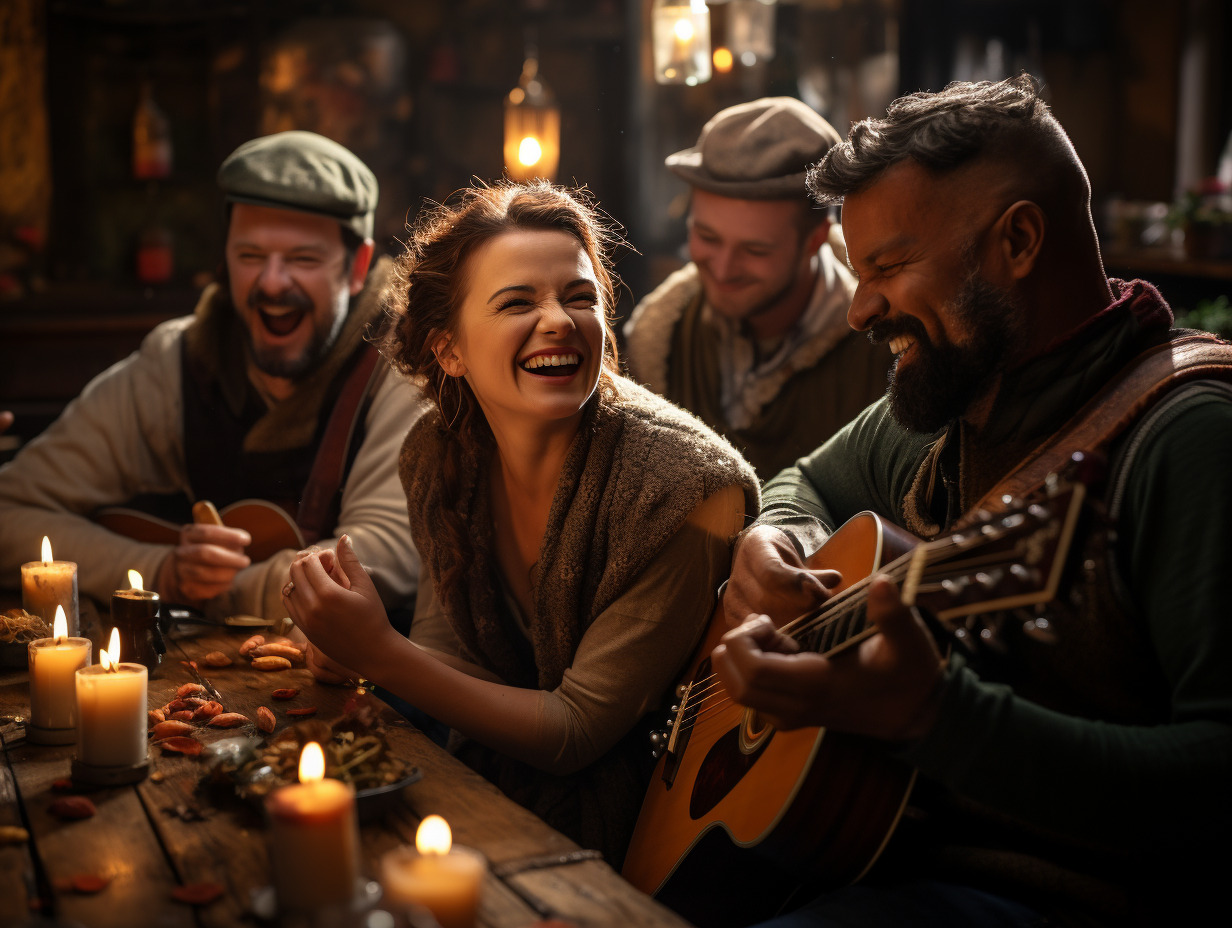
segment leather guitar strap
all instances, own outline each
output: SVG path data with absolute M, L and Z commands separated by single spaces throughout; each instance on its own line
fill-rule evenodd
M 361 418 L 361 408 L 366 400 L 376 389 L 388 369 L 379 363 L 380 355 L 375 345 L 365 344 L 360 357 L 346 378 L 329 418 L 295 516 L 306 543 L 311 545 L 332 532 L 334 519 L 333 506 L 335 497 L 343 483 L 351 445 Z
M 1181 384 L 1202 379 L 1232 380 L 1232 345 L 1208 334 L 1195 333 L 1175 336 L 1170 341 L 1144 351 L 1123 369 L 1098 393 L 1076 412 L 1064 426 L 1031 453 L 959 520 L 957 528 L 988 518 L 976 513 L 995 514 L 1008 508 L 1007 499 L 1024 499 L 1042 486 L 1049 474 L 1061 472 L 1074 451 L 1102 452 L 1165 394 Z

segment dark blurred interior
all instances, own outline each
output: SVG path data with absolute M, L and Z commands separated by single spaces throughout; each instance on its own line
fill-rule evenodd
M 681 262 L 688 188 L 663 168 L 664 155 L 693 143 L 704 120 L 724 106 L 771 93 L 801 97 L 845 133 L 852 120 L 880 113 L 897 94 L 966 79 L 1001 78 L 1025 69 L 1038 76 L 1090 172 L 1109 274 L 1153 279 L 1172 302 L 1211 328 L 1232 316 L 1232 197 L 1227 188 L 1232 165 L 1232 55 L 1225 54 L 1232 14 L 1224 0 L 783 0 L 774 6 L 773 56 L 731 66 L 697 87 L 655 83 L 649 29 L 652 0 L 4 0 L 0 7 L 0 406 L 18 414 L 0 459 L 45 427 L 92 376 L 128 353 L 157 321 L 188 312 L 221 257 L 222 214 L 213 180 L 218 164 L 237 144 L 256 135 L 288 128 L 309 128 L 344 142 L 374 167 L 382 187 L 377 250 L 393 251 L 423 200 L 440 200 L 473 179 L 494 180 L 503 174 L 503 107 L 528 58 L 535 56 L 560 108 L 559 181 L 587 185 L 630 242 L 618 265 L 626 284 L 620 314 Z M 723 47 L 734 30 L 733 3 L 710 3 L 712 42 Z

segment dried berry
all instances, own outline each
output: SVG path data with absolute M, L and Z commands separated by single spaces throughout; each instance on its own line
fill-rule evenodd
M 59 818 L 67 820 L 88 818 L 94 816 L 97 810 L 93 803 L 88 798 L 81 796 L 63 796 L 52 801 L 48 808 L 49 812 Z
M 274 656 L 262 656 L 254 658 L 252 665 L 255 669 L 266 671 L 273 671 L 291 669 L 292 664 L 287 658 L 280 656 Z
M 298 694 L 299 690 L 296 688 L 280 688 L 273 691 L 271 695 L 274 700 L 288 700 L 293 698 Z
M 213 668 L 220 668 L 232 665 L 232 659 L 227 655 L 220 651 L 213 651 L 208 653 L 201 658 L 201 662 L 207 666 Z
M 211 727 L 222 728 L 231 728 L 250 723 L 250 719 L 240 713 L 228 712 L 224 712 L 210 719 L 207 725 Z
M 80 873 L 71 877 L 71 886 L 76 892 L 84 894 L 92 894 L 100 892 L 108 886 L 111 881 L 111 877 L 98 874 Z
M 212 882 L 199 882 L 179 886 L 172 889 L 171 896 L 176 901 L 191 905 L 205 905 L 211 903 L 223 894 L 224 888 L 221 884 Z
M 164 750 L 183 754 L 189 756 L 198 756 L 201 752 L 204 746 L 193 737 L 185 736 L 177 736 L 164 739 L 156 743 Z
M 273 732 L 276 725 L 276 719 L 272 711 L 266 707 L 262 706 L 257 709 L 257 718 L 256 723 L 258 728 L 262 731 L 268 733 Z
M 288 716 L 309 716 L 314 715 L 318 711 L 316 707 L 298 707 L 285 710 Z

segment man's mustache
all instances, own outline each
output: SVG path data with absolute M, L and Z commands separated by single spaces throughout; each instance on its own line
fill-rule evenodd
M 905 335 L 913 337 L 916 342 L 926 345 L 932 344 L 923 323 L 911 316 L 904 316 L 896 319 L 882 320 L 873 324 L 868 331 L 868 337 L 874 344 L 883 344 L 899 336 Z
M 303 293 L 294 289 L 290 289 L 280 294 L 273 295 L 254 288 L 248 298 L 248 304 L 251 309 L 257 310 L 270 307 L 289 307 L 295 310 L 307 311 L 312 308 L 311 300 Z

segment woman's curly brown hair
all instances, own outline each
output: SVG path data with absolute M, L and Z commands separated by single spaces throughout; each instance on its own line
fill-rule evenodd
M 617 281 L 611 266 L 611 252 L 621 241 L 601 216 L 585 190 L 570 190 L 542 181 L 519 183 L 506 181 L 495 185 L 470 187 L 456 193 L 445 202 L 422 212 L 414 224 L 405 252 L 397 258 L 385 297 L 390 322 L 381 346 L 392 366 L 421 386 L 439 414 L 439 424 L 451 435 L 440 467 L 445 497 L 457 499 L 461 457 L 487 441 L 490 434 L 475 397 L 464 378 L 452 378 L 442 369 L 434 350 L 443 335 L 449 341 L 455 336 L 459 312 L 468 284 L 468 260 L 478 249 L 502 233 L 518 230 L 551 230 L 567 232 L 579 242 L 594 268 L 603 310 L 605 342 L 598 389 L 606 395 L 613 395 L 619 362 L 611 318 Z M 434 543 L 452 549 L 454 569 L 443 581 L 451 583 L 469 559 L 470 545 L 465 525 L 451 511 Z

